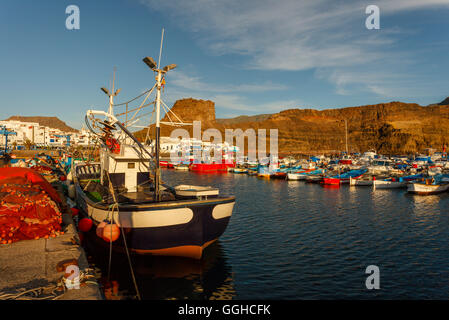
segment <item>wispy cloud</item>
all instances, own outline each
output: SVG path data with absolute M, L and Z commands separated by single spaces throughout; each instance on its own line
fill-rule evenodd
M 284 90 L 288 89 L 288 86 L 280 84 L 275 84 L 270 82 L 266 82 L 261 84 L 216 84 L 209 83 L 202 80 L 201 77 L 195 76 L 190 76 L 181 71 L 177 71 L 170 75 L 170 83 L 176 86 L 181 88 L 195 91 L 210 92 L 224 93 L 229 92 L 248 92 L 246 93 L 269 91 Z
M 381 23 L 383 17 L 409 10 L 443 8 L 449 8 L 449 0 L 389 0 L 367 1 L 360 0 L 348 1 L 315 0 L 309 1 L 285 0 L 281 1 L 269 0 L 246 1 L 234 0 L 225 1 L 215 0 L 197 0 L 187 1 L 177 0 L 161 2 L 154 0 L 139 0 L 144 4 L 156 10 L 169 14 L 185 28 L 193 32 L 201 45 L 213 54 L 221 55 L 228 54 L 239 54 L 247 58 L 246 67 L 250 69 L 296 71 L 312 69 L 323 70 L 317 73 L 323 78 L 328 75 L 327 80 L 336 85 L 336 93 L 347 94 L 352 85 L 379 95 L 386 95 L 391 82 L 385 76 L 393 65 L 400 65 L 420 58 L 394 47 L 396 40 L 395 36 L 405 31 L 396 27 L 386 30 L 367 31 L 364 26 L 366 5 L 377 4 L 381 10 Z M 390 62 L 384 68 L 370 77 L 364 77 L 352 69 L 370 64 L 382 65 L 384 59 Z

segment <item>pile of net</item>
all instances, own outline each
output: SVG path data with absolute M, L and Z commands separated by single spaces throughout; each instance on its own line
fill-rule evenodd
M 58 206 L 60 199 L 57 193 L 45 179 L 38 173 L 26 168 L 0 168 L 0 244 L 6 244 L 21 240 L 55 237 L 61 233 L 61 224 L 62 220 L 61 213 Z

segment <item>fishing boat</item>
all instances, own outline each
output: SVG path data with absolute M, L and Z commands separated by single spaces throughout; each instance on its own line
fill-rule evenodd
M 420 181 L 413 182 L 408 184 L 407 188 L 407 192 L 409 193 L 421 195 L 430 195 L 437 194 L 445 192 L 449 190 L 449 178 L 444 175 L 439 175 L 441 176 L 437 176 L 430 178 L 425 178 Z
M 287 180 L 305 180 L 307 176 L 306 174 L 300 173 L 288 173 L 287 176 Z
M 292 173 L 288 173 L 287 175 L 287 179 L 290 180 L 306 180 L 306 178 L 310 175 L 314 175 L 321 174 L 325 172 L 325 169 L 318 169 L 314 170 L 309 169 L 305 170 Z
M 112 94 L 109 94 L 109 111 L 88 110 L 86 114 L 86 123 L 93 134 L 101 144 L 100 153 L 100 162 L 96 163 L 76 162 L 72 163 L 73 180 L 76 190 L 76 201 L 83 214 L 92 220 L 95 227 L 106 221 L 119 227 L 121 237 L 111 244 L 114 251 L 128 251 L 139 254 L 178 256 L 200 259 L 204 249 L 219 238 L 225 230 L 230 220 L 235 203 L 235 197 L 221 195 L 218 188 L 195 186 L 170 186 L 162 182 L 160 167 L 160 114 L 162 82 L 167 72 L 177 66 L 172 64 L 161 69 L 151 57 L 145 57 L 144 61 L 156 75 L 156 84 L 148 92 L 148 96 L 155 90 L 156 131 L 155 147 L 151 153 L 113 113 L 113 98 L 118 92 L 114 90 L 114 80 L 112 86 Z M 110 243 L 96 237 L 95 228 L 89 231 L 91 238 L 109 247 Z
M 246 168 L 241 168 L 235 167 L 237 168 L 233 168 L 233 173 L 240 174 L 244 174 L 248 172 L 248 169 Z
M 247 175 L 252 176 L 257 176 L 258 172 L 257 174 L 257 170 L 255 170 L 249 169 L 247 173 Z
M 337 175 L 323 178 L 323 184 L 328 185 L 332 185 L 349 184 L 351 178 L 357 179 L 358 178 L 365 174 L 367 170 L 366 169 L 363 169 L 359 170 L 353 170 Z
M 177 170 L 184 171 L 188 171 L 189 169 L 189 165 L 187 164 L 177 164 L 179 165 L 174 165 L 174 169 Z
M 373 184 L 374 189 L 392 189 L 403 188 L 407 187 L 407 183 L 423 177 L 422 173 L 417 175 L 413 175 L 402 177 L 395 178 L 391 178 L 375 180 Z
M 270 178 L 273 179 L 283 179 L 285 180 L 287 176 L 287 173 L 286 172 L 278 171 L 276 172 L 272 172 L 274 173 L 270 174 Z
M 386 174 L 390 173 L 394 168 L 393 167 L 393 163 L 391 160 L 387 159 L 377 159 L 372 162 L 367 168 L 369 173 L 373 175 Z
M 349 156 L 343 156 L 342 159 L 339 160 L 339 164 L 344 165 L 352 165 L 353 163 L 352 158 Z
M 191 163 L 189 167 L 190 170 L 196 172 L 212 173 L 215 172 L 227 172 L 229 167 L 230 168 L 234 168 L 232 164 L 220 163 Z
M 367 178 L 354 178 L 350 177 L 350 183 L 349 181 L 350 186 L 372 186 L 374 182 L 376 179 L 371 176 Z
M 320 174 L 314 174 L 310 175 L 307 175 L 306 179 L 306 183 L 321 183 L 323 181 L 324 175 Z
M 160 167 L 164 168 L 173 169 L 174 167 L 175 166 L 167 161 L 160 161 Z

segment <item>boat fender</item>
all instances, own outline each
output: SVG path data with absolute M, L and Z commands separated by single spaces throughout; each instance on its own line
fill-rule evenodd
M 103 238 L 103 233 L 104 227 L 109 223 L 106 221 L 107 220 L 103 221 L 97 225 L 96 231 L 96 235 L 101 238 Z
M 104 227 L 103 232 L 103 239 L 108 242 L 113 242 L 117 240 L 119 238 L 120 234 L 120 230 L 117 224 L 108 224 Z
M 79 221 L 78 226 L 79 230 L 83 231 L 84 232 L 88 232 L 92 228 L 93 224 L 92 220 L 89 218 L 84 218 Z

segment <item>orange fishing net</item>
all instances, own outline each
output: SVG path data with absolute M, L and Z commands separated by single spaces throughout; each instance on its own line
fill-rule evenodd
M 62 219 L 60 210 L 41 185 L 33 184 L 24 177 L 9 177 L 4 179 L 0 180 L 0 243 L 3 244 L 11 243 L 19 240 L 34 239 L 53 237 L 61 233 L 61 225 Z

